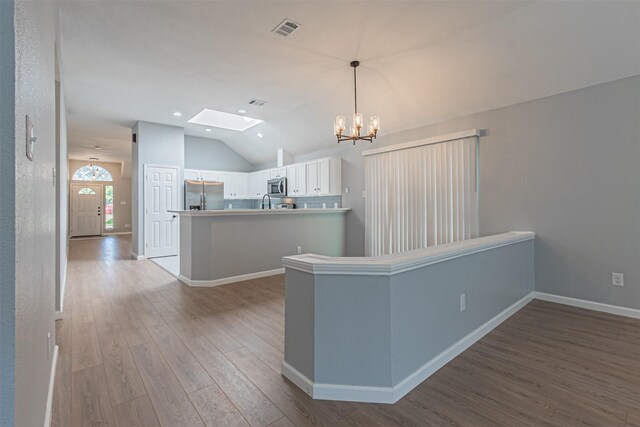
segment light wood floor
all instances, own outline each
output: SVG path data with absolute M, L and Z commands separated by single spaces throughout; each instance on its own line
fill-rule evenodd
M 130 261 L 130 238 L 112 236 L 104 239 L 71 241 L 64 320 L 56 322 L 57 342 L 60 348 L 55 388 L 53 421 L 55 426 L 261 426 L 324 425 L 328 426 L 425 425 L 503 426 L 554 425 L 640 426 L 640 321 L 537 301 L 531 303 L 394 405 L 314 401 L 279 374 L 283 352 L 283 276 L 279 276 L 206 289 L 188 288 L 149 261 Z

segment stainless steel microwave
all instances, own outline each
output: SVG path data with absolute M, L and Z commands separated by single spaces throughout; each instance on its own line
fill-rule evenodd
M 285 176 L 280 178 L 276 178 L 268 180 L 267 185 L 267 193 L 272 197 L 287 197 L 287 179 Z

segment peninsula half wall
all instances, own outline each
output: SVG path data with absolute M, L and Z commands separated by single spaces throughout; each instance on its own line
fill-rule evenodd
M 510 232 L 501 234 L 378 257 L 330 257 L 311 254 L 285 257 L 283 261 L 286 273 L 285 351 L 282 373 L 315 399 L 323 399 L 388 403 L 394 403 L 429 376 L 530 301 L 534 287 L 534 232 Z

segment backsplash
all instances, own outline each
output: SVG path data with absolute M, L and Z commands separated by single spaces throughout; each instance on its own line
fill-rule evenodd
M 322 196 L 320 197 L 303 197 L 271 198 L 272 207 L 282 203 L 293 203 L 296 205 L 296 209 L 305 209 L 305 202 L 308 209 L 323 208 L 323 203 L 327 209 L 336 207 L 341 208 L 342 206 L 342 196 Z M 225 199 L 224 204 L 225 210 L 234 209 L 260 209 L 262 204 L 262 200 L 250 199 Z M 269 200 L 265 197 L 265 209 Z

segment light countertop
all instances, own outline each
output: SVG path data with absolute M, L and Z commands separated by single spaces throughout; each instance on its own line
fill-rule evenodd
M 316 214 L 336 214 L 345 213 L 351 210 L 350 208 L 328 208 L 324 209 L 242 209 L 220 210 L 211 210 L 199 211 L 201 210 L 187 211 L 183 210 L 177 211 L 167 211 L 182 216 L 196 217 L 209 216 L 242 216 L 253 215 L 257 216 L 262 215 L 293 215 Z

